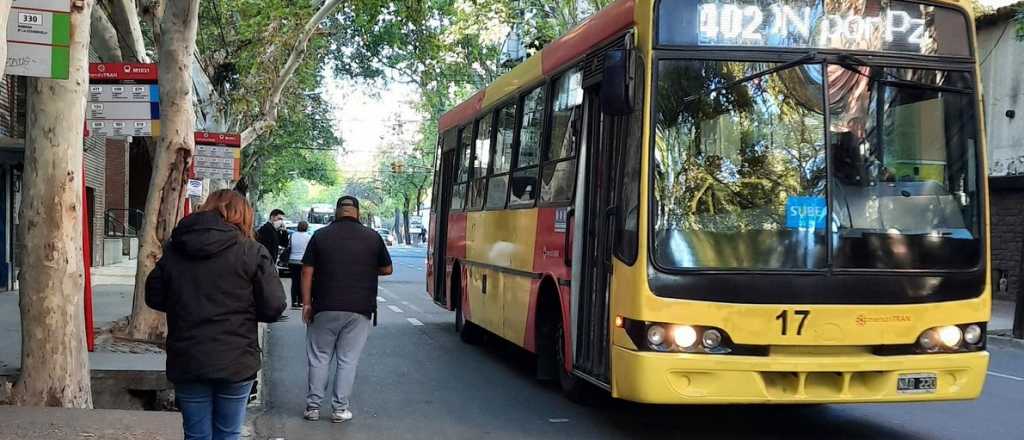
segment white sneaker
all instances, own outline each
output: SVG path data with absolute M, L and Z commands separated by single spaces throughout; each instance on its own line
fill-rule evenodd
M 307 409 L 304 413 L 304 418 L 309 421 L 318 421 L 320 418 L 320 413 L 319 409 Z
M 348 421 L 353 418 L 353 413 L 349 410 L 345 410 L 335 411 L 332 415 L 331 421 L 334 423 L 340 423 Z

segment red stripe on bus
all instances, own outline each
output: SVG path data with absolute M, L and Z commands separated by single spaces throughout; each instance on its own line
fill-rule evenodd
M 633 25 L 635 0 L 621 0 L 604 9 L 582 24 L 551 44 L 542 51 L 542 70 L 544 75 L 550 75 L 574 60 L 588 52 L 591 48 Z
M 467 215 L 464 213 L 454 213 L 449 216 L 448 232 L 447 236 L 446 251 L 445 255 L 449 258 L 462 259 L 466 259 L 466 235 Z
M 443 133 L 450 128 L 457 126 L 472 120 L 479 112 L 485 96 L 485 91 L 480 91 L 468 100 L 462 103 L 443 115 L 439 121 L 439 132 Z
M 571 268 L 565 264 L 565 255 L 567 251 L 571 254 L 571 249 L 565 250 L 565 237 L 567 226 L 564 219 L 560 222 L 555 219 L 559 210 L 564 210 L 568 208 L 538 208 L 537 227 L 535 234 L 534 264 L 533 273 L 550 273 L 557 279 L 571 279 Z

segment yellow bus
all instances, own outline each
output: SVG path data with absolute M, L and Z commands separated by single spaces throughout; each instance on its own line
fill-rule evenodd
M 551 44 L 442 117 L 428 253 L 428 292 L 436 303 L 456 312 L 456 328 L 467 341 L 494 334 L 537 354 L 539 377 L 558 381 L 571 397 L 599 387 L 624 400 L 669 404 L 899 402 L 977 399 L 987 371 L 986 324 L 991 314 L 986 172 L 973 19 L 967 2 L 890 0 L 621 0 Z

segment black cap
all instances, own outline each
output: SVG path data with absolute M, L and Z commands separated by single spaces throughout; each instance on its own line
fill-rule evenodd
M 344 207 L 349 206 L 359 209 L 359 200 L 352 196 L 344 196 L 337 200 L 336 210 L 340 211 Z

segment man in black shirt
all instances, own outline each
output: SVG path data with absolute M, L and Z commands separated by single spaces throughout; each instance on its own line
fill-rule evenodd
M 393 272 L 392 261 L 385 244 L 377 232 L 362 225 L 359 220 L 359 201 L 350 195 L 337 200 L 336 221 L 316 232 L 307 247 L 303 262 L 302 279 L 303 319 L 307 326 L 308 388 L 305 418 L 312 421 L 319 420 L 322 399 L 328 382 L 331 358 L 336 355 L 337 363 L 332 402 L 332 422 L 339 423 L 352 419 L 349 398 L 353 388 L 357 364 L 368 335 L 377 306 L 378 276 L 390 276 Z
M 268 222 L 263 225 L 257 232 L 257 239 L 268 251 L 271 257 L 272 262 L 277 263 L 280 251 L 280 246 L 287 243 L 287 234 L 283 240 L 282 233 L 286 234 L 284 227 L 285 213 L 279 209 L 274 209 L 271 213 Z

